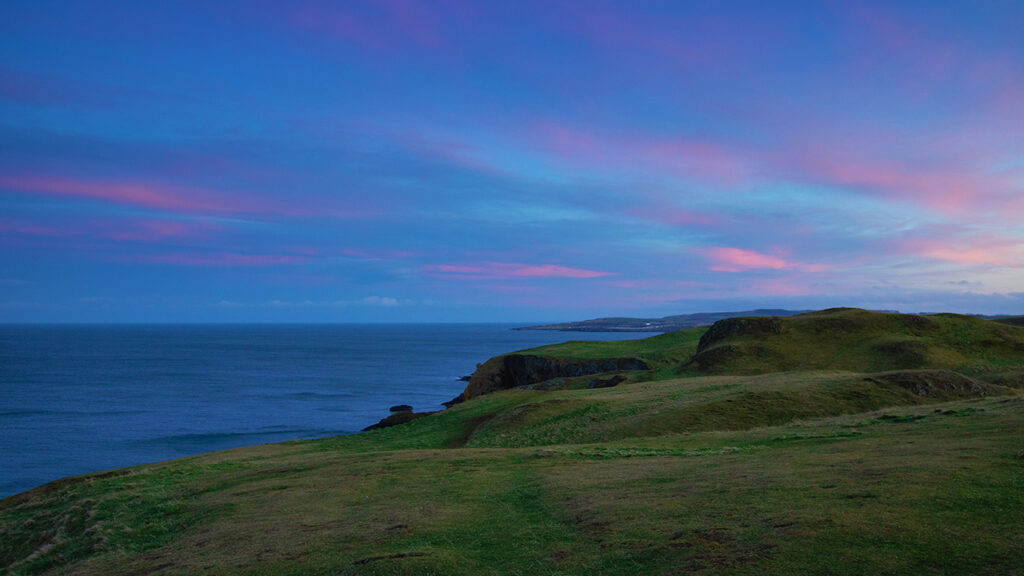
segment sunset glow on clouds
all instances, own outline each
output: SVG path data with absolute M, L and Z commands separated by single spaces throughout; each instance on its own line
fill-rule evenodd
M 1024 44 L 1019 3 L 734 3 L 380 1 L 356 3 L 175 3 L 157 8 L 132 2 L 60 3 L 6 2 L 0 12 L 0 321 L 314 321 L 565 320 L 614 315 L 646 316 L 759 307 L 812 308 L 837 305 L 913 311 L 1024 313 Z
M 779 258 L 744 249 L 721 247 L 713 247 L 706 250 L 711 270 L 721 272 L 740 272 L 759 269 L 784 270 L 796 268 L 797 264 L 789 262 Z

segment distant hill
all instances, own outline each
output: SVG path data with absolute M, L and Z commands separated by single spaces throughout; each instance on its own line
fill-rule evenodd
M 807 312 L 810 310 L 797 311 L 781 309 L 758 309 L 746 311 L 701 313 L 674 315 L 661 318 L 647 318 L 613 317 L 517 328 L 517 330 L 539 330 L 593 332 L 667 332 L 711 325 L 720 320 L 729 318 L 753 316 L 777 316 L 786 317 Z

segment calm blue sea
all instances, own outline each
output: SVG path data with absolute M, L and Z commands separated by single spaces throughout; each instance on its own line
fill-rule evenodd
M 507 324 L 375 325 L 0 325 L 0 498 L 62 477 L 247 445 L 353 433 L 387 415 L 388 406 L 407 402 L 418 411 L 441 409 L 440 403 L 457 395 L 466 384 L 456 379 L 473 371 L 477 363 L 500 353 L 571 339 L 604 340 L 650 336 L 641 334 L 515 331 Z

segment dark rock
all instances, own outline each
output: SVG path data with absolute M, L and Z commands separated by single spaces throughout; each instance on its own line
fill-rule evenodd
M 393 413 L 396 412 L 412 412 L 413 408 L 411 405 L 401 404 L 402 405 L 397 405 L 389 407 L 389 411 Z
M 363 429 L 365 431 L 386 428 L 402 424 L 435 413 L 433 412 L 428 412 L 414 413 L 410 411 L 404 411 L 400 412 L 395 412 L 376 423 Z
M 613 387 L 627 380 L 627 378 L 620 373 L 609 378 L 599 378 L 592 380 L 588 387 L 592 389 L 608 388 Z
M 448 408 L 463 402 L 466 400 L 464 393 L 460 393 L 459 395 L 448 401 L 442 403 L 442 405 Z
M 472 377 L 463 393 L 447 405 L 492 392 L 526 386 L 557 378 L 567 378 L 623 371 L 648 370 L 649 366 L 642 360 L 635 358 L 569 359 L 520 354 L 509 354 L 490 359 L 479 367 Z

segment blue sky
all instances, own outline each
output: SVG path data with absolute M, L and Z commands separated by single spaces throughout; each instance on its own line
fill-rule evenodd
M 840 305 L 913 311 L 1024 314 L 1024 10 L 1018 2 L 488 2 L 389 0 L 377 2 L 4 2 L 0 14 L 0 321 L 296 321 L 546 321 L 613 315 L 643 316 L 760 307 L 815 308 Z

